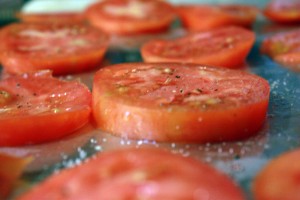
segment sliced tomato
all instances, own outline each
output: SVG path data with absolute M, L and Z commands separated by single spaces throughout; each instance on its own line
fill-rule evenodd
M 227 28 L 222 28 L 205 32 L 194 33 L 174 40 L 152 40 L 142 46 L 141 53 L 145 62 L 169 62 L 192 63 L 196 63 L 206 65 L 227 67 L 228 68 L 233 68 L 242 67 L 244 61 L 255 41 L 255 34 L 251 31 L 238 27 L 225 27 Z
M 211 199 L 234 200 L 240 200 L 244 199 L 242 192 L 233 182 L 230 178 L 208 165 L 191 159 L 172 154 L 166 151 L 152 148 L 143 148 L 139 149 L 127 149 L 109 152 L 101 154 L 80 166 L 63 171 L 53 176 L 24 195 L 19 198 L 19 200 L 39 199 L 41 197 L 49 199 L 63 199 L 68 200 L 91 199 L 170 199 L 174 200 Z
M 30 158 L 21 158 L 15 157 L 0 153 L 0 199 L 4 199 L 8 196 L 15 184 L 15 183 L 19 177 L 22 173 L 26 165 L 30 162 Z
M 265 120 L 269 97 L 269 86 L 267 81 L 257 76 L 240 71 L 187 64 L 153 63 L 126 63 L 103 68 L 96 73 L 93 86 L 93 114 L 98 127 L 103 130 L 118 136 L 139 139 L 149 139 L 159 141 L 168 141 L 191 142 L 195 143 L 227 141 L 243 139 L 253 135 L 261 128 Z
M 272 1 L 268 3 L 264 10 L 264 15 L 270 19 L 270 20 L 281 23 L 293 23 L 300 22 L 300 1 L 298 0 L 283 0 L 285 1 L 279 0 L 272 0 Z
M 85 125 L 89 121 L 91 109 L 90 107 L 91 101 L 91 95 L 89 90 L 82 84 L 78 82 L 68 82 L 59 80 L 52 77 L 49 71 L 42 71 L 34 73 L 28 73 L 9 77 L 0 81 L 0 146 L 14 146 L 41 143 L 59 139 L 69 134 Z
M 261 52 L 265 54 L 266 54 L 279 63 L 285 66 L 294 71 L 300 72 L 300 30 L 295 30 L 293 31 L 285 32 L 281 33 L 277 33 L 277 34 L 269 37 L 264 40 L 261 46 Z
M 89 7 L 86 12 L 86 16 L 91 24 L 110 34 L 119 34 L 123 35 L 130 34 L 136 34 L 154 32 L 159 32 L 167 29 L 175 17 L 175 11 L 173 7 L 169 4 L 160 0 L 107 0 L 102 2 L 97 3 Z
M 300 153 L 300 148 L 292 151 L 285 153 L 274 159 L 269 162 L 256 177 L 254 183 L 253 188 L 255 199 L 260 200 L 295 200 L 300 199 L 300 159 L 299 161 Z
M 19 23 L 21 24 L 15 24 L 5 27 L 2 31 L 4 41 L 0 48 L 5 52 L 2 55 L 2 65 L 9 73 L 21 73 L 43 69 L 51 69 L 55 75 L 60 74 L 74 73 L 92 69 L 98 66 L 101 62 L 108 45 L 108 39 L 106 35 L 99 30 L 92 27 L 80 24 L 67 25 L 63 24 Z
M 82 147 L 89 143 L 91 139 L 94 139 L 99 133 L 97 129 L 90 123 L 87 124 L 70 135 L 63 138 L 58 141 L 55 141 L 41 144 L 24 146 L 10 147 L 0 147 L 0 154 L 3 153 L 13 156 L 18 157 L 30 157 L 31 161 L 24 170 L 24 172 L 39 172 L 43 170 L 48 169 L 58 163 L 64 162 L 66 158 L 70 158 L 75 155 L 79 152 L 80 153 L 78 157 L 82 159 L 87 156 L 80 151 L 80 147 Z
M 199 4 L 195 5 L 186 5 L 178 6 L 177 11 L 180 17 L 183 24 L 188 30 L 193 31 L 203 31 L 232 25 L 246 27 L 251 27 L 256 18 L 258 11 L 257 7 L 242 5 L 236 5 L 232 4 L 226 5 L 202 5 Z
M 66 13 L 20 13 L 16 16 L 23 22 L 34 23 L 83 23 L 85 20 L 85 18 L 83 14 L 75 12 L 74 13 L 70 12 Z

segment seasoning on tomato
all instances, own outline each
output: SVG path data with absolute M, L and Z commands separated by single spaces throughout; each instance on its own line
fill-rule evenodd
M 20 75 L 13 75 L 5 79 L 0 81 L 0 146 L 16 146 L 42 143 L 57 140 L 69 134 L 85 125 L 90 119 L 91 107 L 91 93 L 84 85 L 76 81 L 72 82 L 63 81 L 53 78 L 49 71 L 40 71 L 35 73 L 27 73 Z
M 218 66 L 230 68 L 237 68 L 243 66 L 244 61 L 255 41 L 255 34 L 251 31 L 238 27 L 225 27 L 219 29 L 203 32 L 193 33 L 183 37 L 172 40 L 153 40 L 146 43 L 142 46 L 141 51 L 142 56 L 145 62 L 169 62 L 192 63 L 215 66 Z
M 30 161 L 32 159 L 28 158 L 20 158 L 1 153 L 0 154 L 0 199 L 6 199 L 9 194 L 15 185 L 18 179 L 22 173 L 24 169 Z
M 195 5 L 184 5 L 178 6 L 177 11 L 180 18 L 183 24 L 188 30 L 193 31 L 203 31 L 232 25 L 246 27 L 248 28 L 251 27 L 255 20 L 258 13 L 258 9 L 253 6 L 228 4 L 230 5 L 202 5 L 199 4 Z
M 167 29 L 175 18 L 175 11 L 173 7 L 166 2 L 159 0 L 106 0 L 90 6 L 86 11 L 86 15 L 88 19 L 91 24 L 110 34 L 124 35 L 156 32 L 160 32 Z
M 130 199 L 158 199 L 165 200 L 169 199 L 176 200 L 212 199 L 233 200 L 242 200 L 245 198 L 240 190 L 230 178 L 207 164 L 162 150 L 153 148 L 129 148 L 100 154 L 81 165 L 63 171 L 50 177 L 27 193 L 26 193 L 17 200 L 26 200 L 39 199 L 41 196 L 46 199 L 62 199 L 69 200 L 92 199 L 117 199 L 121 200 Z
M 300 174 L 300 159 L 299 161 L 300 153 L 300 149 L 296 149 L 285 153 L 272 160 L 268 163 L 266 165 L 258 174 L 255 179 L 253 185 L 253 190 L 254 196 L 256 200 L 295 200 L 300 199 L 300 178 L 299 180 Z
M 275 22 L 282 23 L 299 23 L 300 21 L 300 1 L 298 0 L 271 0 L 264 9 L 264 15 L 271 20 Z
M 4 38 L 4 42 L 0 45 L 0 49 L 4 51 L 2 54 L 2 65 L 7 72 L 14 73 L 21 73 L 44 69 L 51 69 L 55 75 L 81 72 L 95 68 L 100 64 L 108 46 L 108 37 L 101 31 L 92 27 L 81 24 L 64 24 L 20 23 L 9 25 L 3 29 L 1 38 Z
M 95 74 L 93 88 L 93 113 L 97 126 L 104 131 L 126 138 L 143 139 L 162 141 L 190 142 L 195 143 L 231 141 L 247 138 L 257 133 L 264 124 L 268 105 L 270 88 L 268 82 L 262 78 L 242 71 L 188 64 L 154 63 L 127 63 L 102 68 Z
M 294 30 L 292 31 L 278 33 L 272 36 L 270 36 L 264 39 L 261 46 L 261 52 L 267 55 L 277 62 L 290 69 L 297 72 L 300 72 L 300 30 Z

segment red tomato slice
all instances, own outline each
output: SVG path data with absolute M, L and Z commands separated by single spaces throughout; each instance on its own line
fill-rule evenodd
M 108 45 L 108 39 L 106 35 L 100 31 L 94 28 L 80 24 L 67 25 L 59 24 L 40 24 L 42 23 L 34 24 L 25 23 L 23 24 L 15 24 L 8 26 L 2 30 L 2 37 L 5 41 L 0 48 L 5 51 L 2 56 L 2 65 L 9 73 L 20 73 L 44 69 L 51 69 L 54 74 L 63 74 L 80 72 L 92 69 L 98 66 L 101 62 Z
M 255 34 L 251 31 L 237 27 L 227 27 L 210 31 L 191 34 L 181 38 L 172 40 L 152 40 L 142 46 L 141 53 L 145 62 L 170 62 L 191 63 L 195 63 L 214 66 L 220 66 L 230 68 L 242 67 L 244 61 L 255 41 Z
M 42 144 L 25 146 L 11 147 L 0 147 L 0 154 L 3 153 L 13 156 L 18 157 L 28 157 L 32 158 L 32 160 L 23 171 L 27 172 L 35 172 L 47 169 L 58 163 L 63 162 L 66 157 L 69 158 L 75 155 L 79 152 L 78 150 L 85 145 L 89 144 L 90 140 L 95 138 L 99 133 L 97 129 L 90 123 L 87 123 L 86 125 L 73 133 L 69 136 L 67 136 L 57 141 L 50 142 Z M 86 156 L 82 155 L 81 160 Z
M 82 200 L 83 199 L 117 199 L 121 200 L 130 199 L 167 199 L 178 200 L 209 199 L 236 200 L 244 200 L 242 192 L 233 182 L 230 178 L 219 172 L 210 166 L 200 162 L 161 150 L 152 148 L 142 148 L 140 149 L 128 149 L 110 152 L 101 154 L 85 163 L 79 166 L 65 170 L 60 173 L 53 176 L 20 198 L 19 200 L 39 199 L 41 196 L 46 199 Z
M 86 12 L 87 17 L 91 24 L 110 34 L 135 34 L 153 32 L 159 32 L 163 30 L 166 30 L 174 19 L 175 15 L 175 11 L 171 5 L 165 2 L 158 0 L 110 0 L 106 1 L 100 2 L 89 7 Z
M 211 142 L 236 140 L 246 138 L 255 134 L 262 126 L 265 120 L 269 97 L 269 86 L 267 81 L 259 77 L 245 72 L 220 68 L 206 67 L 197 65 L 161 63 L 152 64 L 140 63 L 128 63 L 102 68 L 95 75 L 93 87 L 93 114 L 98 127 L 103 130 L 116 135 L 129 138 L 148 139 L 159 141 Z
M 300 199 L 300 149 L 298 149 L 293 151 L 285 153 L 274 159 L 269 162 L 257 176 L 255 179 L 253 187 L 254 195 L 256 200 L 296 200 Z
M 15 183 L 21 174 L 26 165 L 30 162 L 30 159 L 21 158 L 15 157 L 0 153 L 0 199 L 6 199 L 13 187 Z
M 262 44 L 261 49 L 262 53 L 265 53 L 276 61 L 294 71 L 300 72 L 300 30 L 294 30 L 296 31 L 291 31 L 277 34 L 265 39 Z
M 33 14 L 25 13 L 20 13 L 16 16 L 23 22 L 36 23 L 83 23 L 85 20 L 84 15 L 76 12 L 74 13 L 68 12 L 70 13 L 31 13 Z
M 270 19 L 276 22 L 283 23 L 293 23 L 300 22 L 300 4 L 299 0 L 274 0 L 270 2 L 269 2 L 265 8 L 264 11 L 264 15 Z
M 78 82 L 68 82 L 59 80 L 52 77 L 49 71 L 42 71 L 35 73 L 30 73 L 8 77 L 0 82 L 0 146 L 14 146 L 41 143 L 56 140 L 70 134 L 84 125 L 89 121 L 91 109 L 90 107 L 91 101 L 91 95 L 88 89 L 82 84 Z
M 177 10 L 183 24 L 188 30 L 193 31 L 201 31 L 233 25 L 245 27 L 251 27 L 256 18 L 258 11 L 257 7 L 242 5 L 201 5 L 185 5 L 179 6 Z

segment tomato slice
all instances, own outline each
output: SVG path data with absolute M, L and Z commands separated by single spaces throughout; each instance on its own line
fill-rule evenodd
M 200 142 L 213 142 L 237 140 L 245 138 L 255 134 L 262 126 L 265 120 L 270 90 L 268 82 L 260 77 L 241 71 L 187 64 L 153 63 L 126 63 L 103 68 L 96 73 L 93 86 L 93 114 L 98 127 L 107 132 L 123 137 L 154 140 L 159 141 Z
M 300 153 L 300 148 L 292 151 L 285 153 L 274 159 L 269 162 L 256 177 L 254 183 L 253 188 L 255 199 L 260 200 L 295 200 L 300 199 L 300 159 L 299 161 Z
M 22 22 L 31 23 L 75 23 L 75 24 L 79 23 L 83 23 L 85 20 L 85 18 L 83 14 L 77 12 L 71 13 L 73 12 L 68 12 L 66 13 L 18 13 L 17 16 Z
M 15 183 L 21 174 L 26 165 L 30 162 L 30 158 L 21 158 L 15 157 L 0 153 L 0 199 L 6 199 L 13 187 Z
M 49 71 L 42 71 L 38 72 L 12 76 L 0 81 L 0 146 L 15 146 L 40 143 L 56 140 L 70 134 L 74 131 L 85 125 L 90 120 L 91 107 L 91 93 L 84 85 L 78 82 L 68 82 L 59 80 L 52 77 Z
M 285 66 L 294 71 L 300 72 L 300 30 L 293 30 L 295 31 L 291 31 L 280 33 L 278 33 L 265 39 L 261 45 L 261 49 L 262 53 L 266 54 L 279 63 Z
M 177 11 L 180 17 L 183 24 L 188 30 L 193 31 L 203 31 L 232 25 L 246 27 L 251 27 L 256 18 L 258 13 L 258 9 L 253 6 L 239 5 L 232 4 L 224 5 L 203 5 L 196 4 L 198 5 L 186 5 L 178 6 Z
M 55 75 L 60 74 L 64 74 L 80 72 L 92 69 L 98 66 L 101 62 L 108 45 L 108 39 L 106 35 L 100 31 L 92 27 L 81 24 L 75 24 L 69 25 L 61 24 L 21 23 L 7 26 L 2 31 L 4 41 L 0 48 L 6 53 L 2 53 L 2 65 L 9 73 L 21 73 L 43 69 L 51 69 Z
M 270 19 L 270 20 L 281 23 L 295 23 L 300 22 L 300 4 L 299 0 L 287 0 L 281 1 L 283 0 L 272 0 L 272 1 L 268 3 L 264 10 L 264 15 Z
M 175 17 L 175 11 L 173 7 L 169 4 L 160 0 L 110 0 L 97 3 L 89 7 L 86 12 L 86 15 L 90 23 L 95 26 L 108 33 L 113 34 L 123 35 L 130 34 L 136 34 L 154 32 L 159 32 L 167 29 Z
M 70 200 L 89 199 L 171 199 L 176 200 L 207 199 L 240 200 L 244 199 L 242 192 L 233 182 L 230 178 L 208 165 L 191 159 L 172 154 L 166 151 L 152 148 L 143 148 L 139 149 L 127 149 L 109 152 L 101 154 L 85 163 L 79 166 L 65 170 L 60 173 L 53 176 L 24 195 L 18 200 L 37 199 L 41 197 L 49 199 L 66 199 Z
M 171 62 L 190 63 L 194 63 L 215 66 L 220 66 L 230 68 L 242 67 L 244 61 L 255 41 L 255 34 L 251 31 L 238 27 L 225 27 L 227 28 L 222 28 L 205 32 L 194 33 L 174 40 L 152 40 L 142 46 L 141 53 L 145 62 Z

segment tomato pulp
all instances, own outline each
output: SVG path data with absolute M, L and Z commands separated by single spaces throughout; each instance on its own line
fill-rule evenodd
M 51 177 L 23 196 L 20 197 L 19 200 L 39 199 L 41 196 L 46 199 L 67 200 L 98 199 L 117 199 L 121 200 L 132 199 L 151 199 L 164 200 L 168 199 L 177 200 L 210 199 L 235 200 L 244 200 L 242 192 L 233 182 L 230 178 L 214 169 L 212 167 L 189 158 L 185 158 L 162 150 L 149 148 L 141 148 L 139 149 L 126 149 L 104 153 L 98 155 L 92 159 L 79 166 L 65 170 Z
M 91 107 L 91 93 L 84 85 L 76 81 L 72 82 L 61 81 L 52 77 L 49 71 L 42 71 L 38 72 L 12 76 L 0 81 L 0 146 L 16 146 L 41 143 L 56 140 L 70 134 L 83 126 L 90 120 Z
M 239 71 L 222 68 L 218 68 L 187 64 L 153 63 L 126 63 L 102 68 L 95 75 L 93 87 L 93 115 L 98 127 L 103 130 L 118 136 L 139 139 L 146 139 L 162 141 L 195 142 L 195 143 L 229 141 L 243 139 L 253 135 L 261 128 L 265 120 L 268 105 L 270 88 L 268 82 L 260 77 Z
M 255 199 L 260 200 L 295 200 L 300 199 L 300 159 L 299 161 L 300 153 L 300 148 L 292 151 L 285 153 L 270 161 L 262 170 L 257 176 L 254 181 L 253 188 Z
M 14 187 L 17 180 L 22 173 L 25 166 L 29 163 L 31 159 L 29 158 L 20 158 L 0 153 L 0 199 L 6 199 L 13 187 Z
M 276 61 L 277 62 L 285 66 L 294 71 L 299 72 L 300 72 L 300 30 L 292 30 L 294 31 L 285 32 L 274 35 L 267 38 L 262 42 L 261 49 L 262 53 L 266 54 Z
M 238 68 L 243 66 L 244 61 L 255 41 L 255 34 L 251 31 L 237 27 L 227 27 L 215 30 L 190 34 L 182 38 L 171 40 L 153 40 L 148 42 L 142 46 L 141 53 L 144 61 L 149 62 L 169 62 L 192 63 L 202 64 L 203 65 L 218 66 L 230 68 Z
M 14 73 L 21 73 L 44 69 L 51 69 L 55 75 L 60 74 L 65 74 L 81 72 L 95 68 L 99 66 L 106 51 L 108 44 L 108 37 L 102 32 L 92 27 L 81 24 L 67 24 L 37 23 L 20 23 L 18 24 L 13 24 L 3 28 L 1 31 L 0 36 L 4 41 L 0 46 L 0 50 L 3 50 L 1 60 L 4 68 L 7 72 Z
M 264 10 L 263 14 L 271 20 L 280 23 L 299 23 L 300 21 L 300 2 L 297 0 L 283 0 L 285 1 L 279 0 L 272 0 L 272 1 L 268 3 Z
M 173 7 L 169 4 L 160 0 L 110 0 L 97 3 L 92 5 L 87 9 L 86 14 L 87 18 L 91 24 L 110 34 L 122 35 L 147 33 L 160 32 L 168 28 L 175 17 L 175 11 Z
M 183 24 L 188 30 L 193 31 L 205 31 L 222 27 L 231 26 L 238 26 L 247 27 L 247 28 L 251 27 L 256 18 L 257 12 L 258 14 L 258 10 L 255 6 L 237 5 L 232 4 L 226 5 L 202 5 L 196 4 L 198 5 L 182 5 L 177 8 L 178 15 L 179 15 Z

